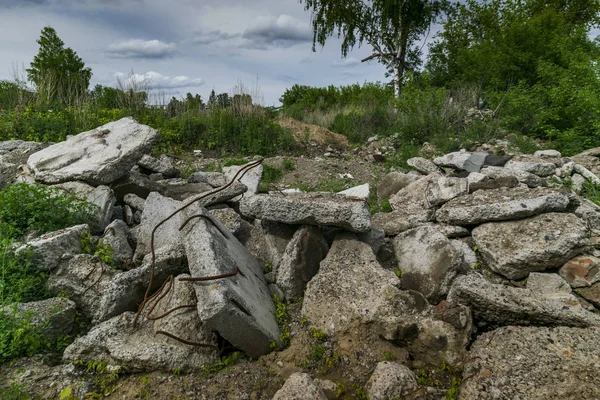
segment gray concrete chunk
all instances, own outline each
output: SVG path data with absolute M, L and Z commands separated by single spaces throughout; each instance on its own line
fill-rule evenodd
M 328 246 L 319 228 L 315 226 L 303 226 L 297 230 L 287 247 L 277 270 L 277 284 L 284 293 L 288 300 L 295 300 L 302 296 L 307 283 L 315 276 L 318 271 L 320 262 L 327 256 Z
M 448 291 L 453 280 L 463 267 L 464 261 L 462 253 L 456 250 L 450 241 L 435 226 L 423 226 L 399 234 L 394 240 L 394 248 L 398 262 L 398 266 L 402 271 L 402 288 L 420 292 L 429 302 L 436 304 L 444 298 Z
M 82 224 L 43 235 L 18 248 L 15 252 L 18 254 L 23 252 L 32 251 L 32 261 L 37 268 L 41 270 L 48 271 L 55 269 L 59 264 L 64 254 L 81 254 L 81 235 L 85 232 L 89 231 L 88 225 Z
M 508 325 L 563 326 L 583 327 L 600 326 L 600 316 L 585 310 L 575 301 L 569 305 L 558 299 L 553 299 L 528 289 L 522 289 L 489 282 L 479 274 L 475 273 L 465 276 L 459 276 L 455 281 L 448 296 L 448 301 L 465 305 L 471 308 L 475 324 L 484 329 L 492 329 Z
M 128 117 L 71 137 L 65 141 L 55 144 L 33 154 L 29 157 L 27 164 L 35 174 L 35 179 L 40 182 L 47 183 L 57 183 L 77 180 L 81 180 L 94 185 L 108 184 L 127 174 L 142 156 L 149 151 L 159 136 L 158 131 L 145 125 L 139 124 L 132 118 Z
M 304 224 L 313 225 L 324 225 L 340 227 L 355 232 L 367 232 L 371 227 L 371 214 L 365 201 L 352 200 L 340 195 L 312 194 L 296 194 L 294 195 L 257 195 L 250 197 L 244 197 L 240 203 L 240 212 L 247 217 L 298 225 Z
M 520 188 L 503 188 L 491 190 L 481 191 L 458 197 L 444 204 L 436 213 L 436 219 L 440 222 L 455 225 L 472 225 L 492 221 L 499 221 L 523 218 L 547 212 L 564 211 L 568 208 L 570 203 L 568 191 L 539 188 L 528 190 Z
M 494 271 L 510 279 L 522 279 L 530 273 L 559 267 L 583 250 L 588 243 L 589 232 L 585 223 L 573 214 L 557 213 L 548 213 L 522 220 L 483 224 L 475 228 L 472 232 L 473 238 L 486 265 Z
M 198 300 L 198 314 L 208 328 L 219 332 L 222 337 L 251 356 L 256 357 L 270 352 L 270 343 L 279 338 L 279 330 L 275 317 L 275 307 L 261 269 L 256 260 L 244 246 L 216 219 L 213 224 L 202 218 L 193 218 L 182 231 L 184 244 L 189 264 L 190 271 L 193 277 L 204 277 L 232 273 L 237 267 L 239 271 L 237 275 L 216 280 L 203 282 L 196 282 L 194 286 Z M 195 205 L 184 211 L 186 219 L 199 214 L 206 215 L 208 210 Z
M 600 344 L 595 338 L 600 336 L 600 328 L 581 328 L 559 327 L 554 328 L 509 326 L 485 333 L 477 337 L 465 359 L 464 375 L 470 379 L 464 379 L 460 389 L 460 399 L 574 399 L 600 399 Z

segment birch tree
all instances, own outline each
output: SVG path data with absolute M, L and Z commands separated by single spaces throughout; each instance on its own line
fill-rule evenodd
M 312 12 L 313 43 L 313 52 L 318 44 L 323 46 L 328 38 L 335 34 L 342 38 L 341 51 L 344 59 L 356 45 L 361 46 L 364 42 L 372 47 L 373 53 L 360 61 L 376 60 L 383 64 L 392 72 L 395 96 L 399 99 L 406 71 L 414 70 L 420 63 L 420 49 L 418 45 L 419 39 L 423 38 L 448 4 L 448 0 L 300 0 L 304 5 L 306 10 Z

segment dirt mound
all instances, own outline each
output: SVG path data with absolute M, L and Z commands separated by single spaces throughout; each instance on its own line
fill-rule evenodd
M 332 145 L 342 149 L 347 147 L 349 143 L 347 138 L 340 134 L 335 133 L 323 127 L 304 123 L 288 117 L 280 120 L 279 121 L 280 126 L 291 130 L 296 141 L 302 143 L 313 141 L 322 144 Z

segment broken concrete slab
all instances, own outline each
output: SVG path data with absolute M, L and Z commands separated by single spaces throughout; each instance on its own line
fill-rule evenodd
M 244 197 L 240 203 L 240 213 L 247 217 L 284 223 L 298 225 L 306 224 L 311 225 L 323 225 L 340 227 L 355 232 L 367 232 L 371 227 L 371 215 L 365 201 L 348 199 L 345 196 L 322 194 L 269 195 L 259 195 Z
M 102 185 L 95 187 L 81 181 L 71 181 L 50 186 L 66 193 L 71 194 L 87 201 L 95 206 L 93 213 L 94 219 L 93 223 L 90 227 L 94 233 L 101 233 L 112 220 L 116 199 L 112 190 L 107 186 Z
M 125 175 L 145 153 L 149 152 L 159 136 L 158 131 L 145 125 L 139 124 L 133 118 L 129 117 L 117 121 L 108 123 L 93 130 L 81 133 L 71 137 L 65 141 L 52 145 L 31 155 L 26 163 L 35 174 L 35 180 L 44 183 L 59 183 L 69 181 L 80 180 L 95 185 L 109 184 Z
M 377 187 L 377 196 L 380 201 L 389 200 L 390 197 L 411 183 L 417 181 L 423 177 L 419 175 L 407 174 L 395 171 L 394 171 L 387 174 L 380 182 Z
M 370 195 L 370 185 L 367 183 L 338 192 L 338 194 L 354 199 L 366 201 Z
M 297 399 L 324 400 L 328 400 L 324 393 L 315 383 L 312 377 L 305 373 L 300 373 L 298 372 L 291 375 L 280 390 L 276 392 L 272 400 L 293 400 Z
M 570 204 L 569 192 L 565 190 L 558 190 L 543 188 L 527 190 L 520 188 L 503 188 L 491 190 L 481 191 L 453 199 L 442 206 L 436 213 L 436 219 L 440 222 L 455 225 L 473 225 L 491 221 L 500 221 L 524 218 L 543 213 L 549 212 L 566 211 Z
M 433 226 L 422 226 L 399 234 L 394 240 L 394 248 L 399 267 L 402 271 L 401 284 L 402 289 L 419 291 L 431 303 L 436 304 L 445 297 L 454 278 L 465 268 L 463 256 L 442 233 Z
M 467 275 L 463 275 L 456 278 L 448 296 L 448 302 L 462 304 L 471 308 L 475 323 L 478 327 L 487 330 L 509 325 L 562 326 L 585 327 L 600 326 L 600 316 L 585 310 L 575 301 L 569 305 L 562 301 L 550 298 L 542 294 L 536 293 L 530 290 L 512 287 L 501 284 L 493 284 L 477 273 Z
M 395 210 L 389 213 L 381 212 L 375 214 L 372 219 L 373 226 L 383 229 L 387 236 L 394 236 L 400 234 L 400 233 L 424 224 L 434 219 L 434 209 L 428 209 L 415 212 L 409 212 L 402 210 Z
M 245 220 L 231 208 L 227 207 L 223 208 L 210 210 L 210 214 L 219 219 L 232 234 L 244 245 L 249 240 L 253 226 L 249 222 Z
M 546 186 L 544 180 L 540 177 L 527 171 L 515 169 L 510 169 L 499 167 L 488 166 L 481 169 L 481 174 L 485 175 L 494 180 L 503 180 L 507 181 L 512 178 L 517 180 L 517 181 L 525 184 L 531 188 Z M 512 187 L 517 185 L 508 185 L 508 184 L 503 186 Z
M 534 327 L 509 326 L 479 335 L 471 347 L 464 366 L 464 375 L 471 378 L 463 380 L 460 389 L 460 399 L 593 399 L 600 398 L 600 376 L 598 372 L 600 365 L 600 347 L 597 340 L 589 340 L 600 336 L 600 328 Z
M 454 198 L 469 192 L 469 188 L 467 179 L 450 177 L 439 177 L 441 178 L 431 180 L 427 188 L 427 201 L 433 206 L 439 206 Z
M 157 173 L 161 173 L 164 177 L 169 178 L 175 178 L 179 176 L 179 171 L 173 166 L 170 158 L 163 153 L 158 159 L 145 153 L 137 163 L 141 167 L 153 172 Z
M 533 155 L 536 157 L 547 158 L 561 158 L 562 156 L 560 152 L 556 150 L 550 149 L 546 150 L 540 150 L 536 151 Z
M 448 167 L 460 170 L 464 170 L 464 166 L 467 160 L 471 157 L 471 152 L 461 151 L 459 152 L 455 152 L 447 154 L 441 157 L 436 158 L 433 162 L 438 166 L 443 167 Z
M 44 271 L 50 271 L 56 268 L 65 254 L 69 254 L 73 255 L 81 253 L 81 235 L 90 230 L 88 224 L 82 224 L 43 235 L 30 241 L 16 249 L 15 253 L 19 254 L 31 251 L 32 253 L 31 260 L 35 267 Z
M 143 260 L 141 267 L 124 272 L 115 274 L 109 281 L 100 281 L 97 298 L 92 313 L 93 323 L 101 322 L 127 311 L 136 311 L 142 302 L 149 283 L 152 269 L 152 255 L 148 254 Z M 188 267 L 186 255 L 181 247 L 166 247 L 156 249 L 155 256 L 154 277 L 152 281 L 151 293 L 155 290 L 171 275 L 179 275 L 188 271 Z
M 163 196 L 156 192 L 152 192 L 145 201 L 144 210 L 142 214 L 134 260 L 141 260 L 145 255 L 150 253 L 151 247 L 152 232 L 158 224 L 184 205 L 182 202 Z M 181 241 L 180 228 L 183 222 L 180 212 L 157 228 L 154 238 L 154 244 L 155 250 L 162 247 L 175 248 L 182 247 Z
M 439 172 L 439 168 L 435 164 L 429 160 L 421 157 L 414 157 L 407 160 L 406 163 L 417 171 L 425 175 L 431 174 L 432 173 Z
M 261 164 L 247 171 L 243 177 L 240 180 L 241 183 L 247 186 L 248 190 L 246 193 L 246 197 L 250 197 L 258 192 L 258 189 L 261 181 L 264 168 L 262 164 Z M 224 167 L 223 170 L 223 174 L 228 182 L 232 180 L 240 170 L 253 162 L 244 165 Z
M 56 269 L 50 274 L 46 283 L 46 287 L 49 292 L 54 295 L 65 294 L 88 316 L 93 316 L 97 311 L 99 298 L 102 294 L 103 287 L 109 283 L 118 272 L 113 269 L 102 265 L 101 260 L 97 257 L 87 254 L 76 255 L 69 260 L 61 262 L 60 267 Z
M 217 172 L 209 172 L 199 171 L 195 172 L 189 176 L 188 181 L 190 183 L 206 183 L 215 188 L 225 185 L 228 181 L 224 174 Z
M 306 225 L 299 228 L 287 246 L 278 268 L 276 281 L 278 286 L 283 292 L 288 300 L 294 301 L 303 296 L 306 285 L 317 273 L 319 269 L 319 263 L 326 257 L 328 250 L 328 246 L 323 236 L 319 227 Z
M 123 201 L 124 199 L 125 204 L 131 207 L 132 209 L 142 211 L 143 213 L 144 209 L 145 199 L 143 199 L 135 194 L 130 193 L 125 195 Z
M 419 386 L 414 372 L 404 365 L 389 361 L 383 361 L 378 363 L 369 380 L 365 386 L 365 388 L 369 396 L 370 400 L 387 400 L 397 398 L 401 398 L 415 390 Z
M 525 171 L 541 177 L 545 177 L 553 175 L 557 166 L 554 162 L 550 162 L 540 157 L 540 158 L 528 155 L 523 156 L 516 156 L 505 164 L 504 169 L 513 170 Z
M 548 213 L 517 221 L 487 223 L 479 226 L 472 230 L 472 235 L 481 256 L 486 265 L 495 272 L 511 279 L 521 279 L 525 277 L 531 272 L 536 272 L 559 267 L 584 250 L 588 243 L 589 232 L 586 223 L 573 214 L 561 213 Z
M 170 180 L 162 180 L 155 182 L 159 187 L 160 193 L 165 196 L 179 201 L 183 201 L 188 199 L 213 190 L 212 186 L 205 183 L 189 183 L 185 180 L 181 179 L 172 179 Z
M 391 206 L 394 211 L 402 211 L 407 214 L 418 213 L 422 213 L 423 211 L 432 209 L 434 205 L 430 203 L 428 193 L 429 195 L 429 186 L 443 178 L 443 176 L 439 173 L 434 173 L 420 179 L 410 184 L 391 196 L 389 201 Z
M 540 294 L 550 298 L 559 299 L 563 299 L 569 302 L 573 302 L 576 298 L 570 293 L 572 292 L 571 288 L 567 282 L 557 274 L 532 272 L 529 275 L 527 279 L 526 287 L 532 291 L 532 292 Z
M 103 238 L 103 244 L 111 246 L 112 252 L 112 258 L 116 265 L 122 268 L 131 265 L 133 257 L 133 250 L 130 245 L 128 240 L 129 232 L 129 228 L 125 222 L 121 220 L 114 220 L 106 229 Z
M 203 277 L 234 273 L 238 271 L 235 275 L 216 280 L 204 282 L 196 282 L 194 286 L 198 300 L 198 314 L 208 328 L 216 331 L 229 342 L 252 357 L 256 357 L 270 352 L 270 342 L 279 340 L 279 328 L 275 319 L 275 308 L 261 268 L 256 260 L 248 250 L 217 220 L 210 222 L 202 218 L 192 218 L 182 230 L 183 241 L 189 264 L 189 269 L 193 277 Z M 207 215 L 208 211 L 200 206 L 194 205 L 184 211 L 184 218 L 188 219 L 196 215 Z
M 584 178 L 589 181 L 597 185 L 600 185 L 600 178 L 590 170 L 579 164 L 575 164 L 574 167 L 574 171 L 579 174 Z
M 305 292 L 302 310 L 302 315 L 308 319 L 313 327 L 323 330 L 327 334 L 332 335 L 343 329 L 354 320 L 358 320 L 363 323 L 367 323 L 375 318 L 378 308 L 385 304 L 385 291 L 387 287 L 397 291 L 394 285 L 398 285 L 398 279 L 394 272 L 382 268 L 378 262 L 370 246 L 358 240 L 355 235 L 348 233 L 342 233 L 337 235 L 326 258 L 321 263 L 319 272 L 308 284 Z
M 219 361 L 217 348 L 210 348 L 188 345 L 161 334 L 154 334 L 154 321 L 140 320 L 136 330 L 132 331 L 132 324 L 135 316 L 134 312 L 126 312 L 91 328 L 86 335 L 77 339 L 64 350 L 63 361 L 72 362 L 79 360 L 86 362 L 95 362 L 102 361 L 107 363 L 108 367 L 117 368 L 124 366 L 130 371 L 136 372 L 160 370 L 171 373 L 176 369 L 186 372 Z M 204 330 L 196 333 L 195 337 L 198 342 L 210 344 L 217 344 L 213 334 L 208 331 Z M 185 309 L 180 317 L 188 317 Z

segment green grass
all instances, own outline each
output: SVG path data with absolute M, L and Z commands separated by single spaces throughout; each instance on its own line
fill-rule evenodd
M 259 192 L 268 192 L 273 184 L 281 177 L 283 173 L 281 169 L 267 164 L 263 164 L 263 174 L 261 182 L 259 186 Z
M 595 203 L 600 206 L 600 185 L 594 183 L 589 180 L 584 184 L 581 194 L 583 197 Z

